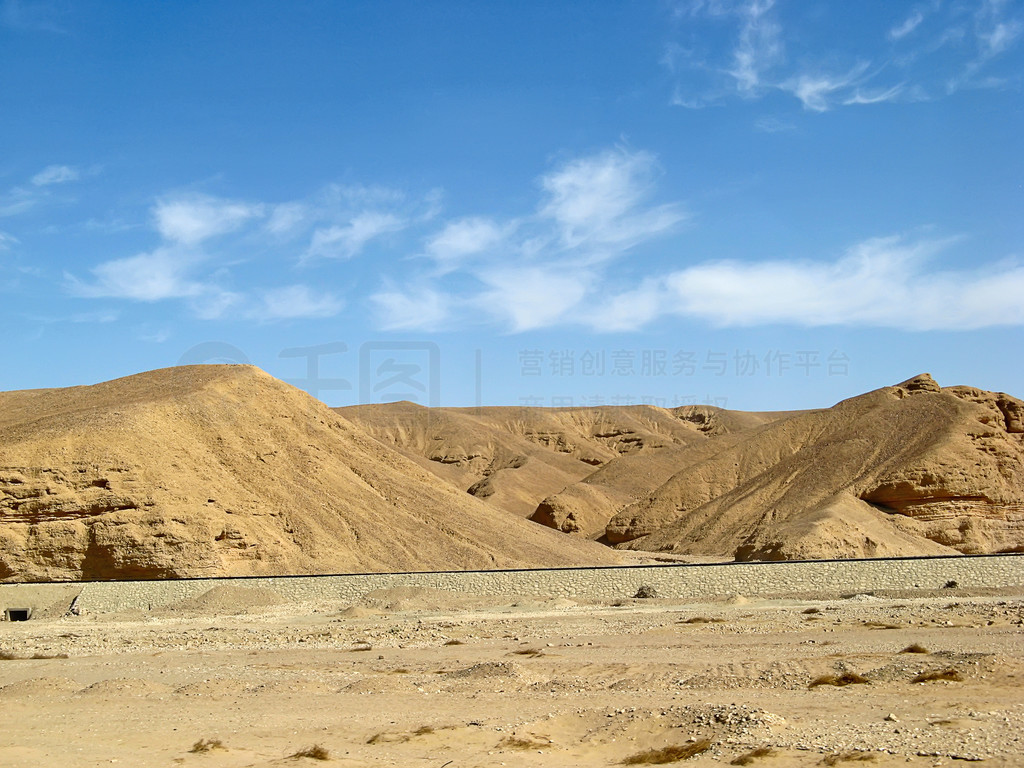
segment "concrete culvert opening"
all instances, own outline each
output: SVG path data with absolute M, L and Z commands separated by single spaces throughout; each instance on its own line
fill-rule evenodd
M 10 608 L 5 610 L 5 619 L 8 621 L 28 621 L 31 617 L 32 612 L 30 608 Z

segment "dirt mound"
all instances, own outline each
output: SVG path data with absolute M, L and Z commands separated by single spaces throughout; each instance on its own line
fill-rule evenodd
M 198 596 L 180 602 L 172 607 L 172 611 L 193 611 L 208 614 L 230 614 L 245 613 L 251 610 L 278 605 L 285 602 L 279 593 L 265 588 L 252 588 L 233 585 L 218 585 Z
M 308 395 L 250 366 L 191 366 L 154 371 L 94 386 L 0 394 L 0 580 L 27 581 L 474 569 L 612 563 L 617 558 L 605 548 L 567 540 L 553 532 L 509 516 L 496 516 L 490 507 L 426 472 Z
M 34 698 L 42 696 L 67 695 L 78 691 L 81 686 L 71 679 L 64 677 L 48 676 L 28 679 L 16 682 L 0 687 L 0 697 L 15 697 Z
M 79 691 L 78 696 L 125 697 L 144 697 L 165 695 L 174 692 L 171 687 L 163 684 L 137 678 L 119 678 L 99 681 Z

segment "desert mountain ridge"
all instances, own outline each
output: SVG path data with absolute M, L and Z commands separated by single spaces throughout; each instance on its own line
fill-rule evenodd
M 841 402 L 830 408 L 788 412 L 747 413 L 700 405 L 666 409 L 649 406 L 547 409 L 527 408 L 426 409 L 409 403 L 358 406 L 338 410 L 350 420 L 454 485 L 503 509 L 567 533 L 598 540 L 618 548 L 748 560 L 929 555 L 1021 551 L 1024 547 L 1024 406 L 1019 399 L 966 386 L 940 387 L 928 373 Z
M 1024 403 L 1011 396 L 962 386 L 941 388 L 927 373 L 821 410 L 749 413 L 704 406 L 569 408 L 427 408 L 404 402 L 333 409 L 252 366 L 221 365 L 166 368 L 91 386 L 0 393 L 0 581 L 153 578 L 605 565 L 637 561 L 627 550 L 726 560 L 862 557 L 1023 551 L 1024 547 Z

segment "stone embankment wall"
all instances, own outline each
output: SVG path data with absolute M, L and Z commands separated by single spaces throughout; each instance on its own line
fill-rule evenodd
M 740 594 L 751 598 L 813 593 L 852 594 L 886 590 L 938 589 L 952 582 L 963 588 L 1024 587 L 1024 555 L 859 560 L 646 566 L 528 570 L 345 575 L 44 584 L 0 584 L 0 611 L 30 609 L 35 618 L 61 616 L 76 597 L 79 610 L 90 614 L 163 608 L 200 595 L 221 584 L 272 590 L 289 602 L 327 601 L 354 602 L 371 591 L 384 588 L 411 586 L 482 595 L 541 596 L 610 600 L 633 597 L 641 585 L 653 587 L 659 597 L 689 599 Z

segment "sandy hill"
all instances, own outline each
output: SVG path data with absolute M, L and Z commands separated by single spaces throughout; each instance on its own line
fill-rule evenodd
M 579 482 L 606 476 L 611 467 L 623 467 L 613 474 L 610 493 L 619 503 L 611 513 L 590 512 L 591 499 L 570 511 L 554 526 L 566 532 L 602 533 L 609 516 L 636 497 L 635 487 L 648 491 L 665 480 L 679 467 L 675 457 L 704 442 L 707 436 L 745 429 L 778 416 L 740 413 L 700 406 L 670 410 L 649 406 L 574 408 L 485 407 L 479 408 L 426 408 L 409 402 L 388 404 L 357 406 L 335 409 L 344 417 L 451 484 L 510 513 L 552 524 L 537 517 L 538 506 L 547 498 Z M 656 475 L 661 480 L 653 485 L 649 478 Z
M 91 387 L 0 393 L 0 580 L 92 579 L 482 568 L 614 563 L 618 558 L 610 550 L 501 513 L 420 468 L 308 395 L 249 366 L 195 366 L 154 371 Z
M 1008 395 L 964 387 L 941 388 L 926 373 L 894 387 L 884 388 L 840 403 L 829 409 L 795 414 L 746 432 L 737 440 L 711 440 L 690 456 L 685 466 L 642 499 L 623 508 L 607 523 L 607 540 L 634 548 L 689 553 L 733 554 L 739 559 L 781 559 L 1021 551 L 1024 541 L 1024 403 Z
M 670 410 L 647 406 L 583 409 L 485 408 L 429 410 L 407 403 L 341 409 L 342 414 L 448 482 L 509 512 L 529 515 L 535 522 L 625 548 L 750 559 L 776 559 L 997 552 L 1024 549 L 1024 404 L 1011 396 L 964 387 L 940 388 L 926 373 L 894 387 L 883 388 L 826 409 L 781 413 L 742 413 L 698 405 Z

